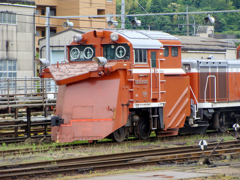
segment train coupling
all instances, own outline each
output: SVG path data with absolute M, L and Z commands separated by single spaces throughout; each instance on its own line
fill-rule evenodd
M 59 114 L 58 116 L 52 116 L 51 119 L 51 126 L 59 126 L 64 123 L 64 119 L 60 118 Z

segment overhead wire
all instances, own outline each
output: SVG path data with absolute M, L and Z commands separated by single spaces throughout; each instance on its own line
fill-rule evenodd
M 88 20 L 80 19 L 68 19 L 71 20 L 79 21 L 96 22 L 101 22 L 106 23 L 108 22 L 104 19 L 92 19 Z M 17 19 L 16 23 L 22 23 L 35 24 L 41 26 L 41 25 L 45 27 L 45 23 L 38 23 L 23 21 L 18 21 Z M 149 24 L 151 28 L 152 27 L 156 27 L 158 25 L 154 25 L 157 23 L 152 22 L 154 23 L 142 23 L 142 27 L 144 26 L 147 28 L 145 29 L 149 28 Z M 90 27 L 74 26 L 72 27 L 79 28 L 84 28 L 99 29 L 103 29 L 105 28 Z M 58 27 L 62 27 L 62 25 L 56 24 L 49 24 L 52 26 Z M 172 24 L 166 24 L 169 26 L 178 26 L 178 24 L 170 23 Z M 125 25 L 131 25 L 131 23 L 129 23 L 125 22 Z M 215 28 L 215 32 L 220 32 L 223 30 L 216 30 Z M 230 23 L 232 24 L 227 24 L 230 25 L 235 25 L 238 23 Z M 173 30 L 169 30 L 168 32 L 173 31 L 171 32 L 175 32 Z M 202 26 L 200 25 L 195 25 L 198 26 Z M 13 24 L 9 24 L 7 25 L 11 25 Z M 137 29 L 141 29 L 141 27 L 139 28 Z M 3 23 L 2 23 L 3 25 L 5 24 Z M 159 25 L 162 26 L 164 25 Z
M 89 19 L 83 18 L 75 19 L 77 18 L 72 18 L 70 19 L 76 21 L 80 21 L 97 22 L 102 22 L 106 23 L 107 21 L 106 22 L 105 18 L 101 19 L 102 20 L 97 20 L 97 17 L 96 19 L 94 18 Z M 39 15 L 29 14 L 31 13 L 27 14 L 23 14 L 18 12 L 23 12 L 21 11 L 17 11 L 18 13 L 13 13 L 17 15 L 28 16 L 34 16 L 38 18 L 44 17 L 46 16 Z M 79 26 L 75 26 L 73 27 L 80 28 L 89 28 L 96 29 L 96 27 L 85 27 Z M 149 26 L 154 27 L 154 24 L 142 23 L 143 27 L 144 25 L 146 26 L 151 25 Z M 15 22 L 24 23 L 30 23 L 32 22 L 17 21 Z M 45 26 L 45 24 L 39 23 L 35 23 L 35 24 L 40 26 L 41 25 Z M 177 24 L 171 23 L 173 24 L 167 24 L 170 26 L 175 26 L 179 24 Z M 51 26 L 63 26 L 61 25 L 55 24 L 51 24 Z M 236 25 L 237 23 L 235 24 L 227 24 L 230 25 Z M 94 3 L 97 4 L 104 4 L 102 3 Z M 61 0 L 64 1 L 67 3 L 67 1 L 65 0 Z M 85 2 L 82 3 L 89 3 L 85 1 Z M 129 23 L 124 23 L 127 24 L 131 24 Z M 200 25 L 195 25 L 198 26 Z M 217 32 L 216 29 L 215 31 Z M 76 2 L 75 0 L 74 2 Z M 172 29 L 171 31 L 173 31 Z M 221 31 L 220 29 L 219 31 Z M 69 1 L 68 2 L 69 4 Z

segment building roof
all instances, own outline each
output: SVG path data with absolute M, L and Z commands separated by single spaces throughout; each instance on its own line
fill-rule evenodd
M 193 36 L 174 36 L 160 31 L 132 30 L 111 30 L 109 31 L 114 31 L 119 33 L 120 34 L 125 37 L 136 45 L 135 48 L 139 46 L 143 47 L 152 46 L 152 42 L 157 40 L 157 39 L 161 40 L 162 39 L 180 40 L 182 45 L 183 45 L 182 50 L 183 51 L 226 51 L 226 49 L 229 49 L 236 48 L 236 45 L 232 43 L 222 40 L 212 38 Z M 60 32 L 50 36 L 52 37 L 57 36 L 69 31 L 73 31 L 80 34 L 83 34 L 93 30 L 86 29 L 82 30 L 76 29 L 71 29 L 71 28 Z M 158 46 L 158 48 L 162 47 L 161 43 L 156 42 L 155 46 Z M 39 42 L 46 39 L 45 37 L 40 39 L 39 38 Z
M 0 0 L 0 3 L 17 4 L 18 5 L 35 5 L 35 1 L 31 1 L 21 0 Z M 20 4 L 21 3 L 23 4 Z
M 70 29 L 67 29 L 63 31 L 56 33 L 52 35 L 50 35 L 50 38 L 53 37 L 57 36 L 69 31 L 73 31 L 80 34 L 83 34 L 87 32 L 92 31 L 92 30 L 85 29 L 81 30 L 69 28 Z M 46 39 L 46 37 L 42 37 L 44 38 L 40 38 L 38 41 L 38 46 L 39 44 L 39 42 Z
M 194 36 L 175 36 L 179 38 L 183 46 L 182 49 L 184 51 L 190 51 L 188 50 L 197 51 L 226 51 L 226 49 L 229 49 L 236 48 L 236 45 L 223 40 L 213 39 L 215 38 L 209 38 Z

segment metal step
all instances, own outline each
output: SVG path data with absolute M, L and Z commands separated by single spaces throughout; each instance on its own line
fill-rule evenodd
M 154 109 L 150 109 L 150 127 L 152 130 L 156 130 L 157 128 L 157 122 L 159 115 L 157 115 L 157 108 L 152 108 Z

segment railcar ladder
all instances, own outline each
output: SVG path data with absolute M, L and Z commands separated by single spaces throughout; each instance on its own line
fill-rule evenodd
M 128 69 L 129 74 L 127 75 L 128 81 L 128 82 L 132 82 L 131 85 L 132 86 L 131 89 L 129 89 L 130 96 L 129 103 L 133 103 L 134 102 L 133 97 L 133 93 L 134 81 L 132 71 L 132 69 Z
M 150 118 L 149 116 L 150 120 L 150 129 L 154 130 L 157 129 L 157 125 L 159 114 L 158 116 L 159 112 L 158 114 L 158 108 L 150 108 L 150 113 L 149 111 Z
M 161 80 L 160 76 L 161 76 L 160 61 L 162 60 L 166 60 L 164 59 L 158 59 L 159 69 L 153 69 L 151 66 L 150 71 L 150 76 L 151 80 L 150 78 L 151 88 L 150 86 L 151 90 L 151 95 L 150 99 L 153 99 L 153 94 L 159 93 L 158 94 L 158 100 L 161 100 L 161 93 L 165 93 L 165 91 L 161 91 L 161 83 L 164 82 L 165 82 L 165 80 Z M 152 91 L 153 87 L 153 76 L 152 78 L 153 73 L 157 73 L 158 70 L 158 92 L 154 92 Z M 152 63 L 151 61 L 152 61 L 150 58 L 150 66 Z M 152 72 L 153 71 L 155 72 Z

